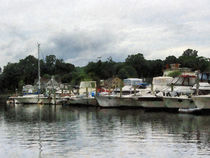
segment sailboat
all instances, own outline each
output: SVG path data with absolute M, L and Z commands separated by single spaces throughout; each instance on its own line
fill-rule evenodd
M 36 94 L 28 94 L 21 96 L 13 97 L 11 98 L 15 100 L 15 103 L 20 104 L 56 104 L 56 99 L 54 99 L 51 97 L 47 97 L 40 93 L 41 92 L 40 79 L 40 58 L 39 60 L 40 54 L 40 44 L 38 44 L 38 90 Z

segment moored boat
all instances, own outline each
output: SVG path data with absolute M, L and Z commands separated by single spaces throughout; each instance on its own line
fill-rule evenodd
M 196 75 L 180 75 L 180 76 L 173 79 L 170 84 L 169 84 L 171 88 L 168 88 L 164 93 L 163 100 L 164 104 L 167 108 L 172 109 L 178 110 L 180 108 L 185 108 L 183 109 L 190 108 L 196 108 L 196 107 L 191 97 L 191 96 L 194 92 L 194 90 L 192 88 L 193 86 L 196 82 Z
M 79 94 L 78 94 L 74 96 L 69 97 L 67 100 L 66 104 L 69 105 L 79 105 L 92 106 L 96 106 L 98 105 L 95 97 L 96 91 L 96 81 L 83 81 L 80 83 L 79 90 Z

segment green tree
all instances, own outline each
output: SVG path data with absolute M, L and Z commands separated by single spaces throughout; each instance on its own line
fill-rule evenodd
M 121 79 L 130 78 L 134 78 L 138 77 L 136 70 L 131 66 L 129 65 L 124 65 L 123 68 L 122 66 L 118 72 L 117 76 Z
M 173 56 L 169 56 L 165 58 L 164 62 L 165 66 L 166 64 L 170 65 L 171 64 L 178 63 L 178 60 L 175 56 L 171 55 Z
M 138 75 L 138 77 L 144 77 L 147 73 L 147 66 L 146 61 L 143 55 L 144 54 L 139 53 L 134 55 L 129 55 L 126 59 L 126 61 L 125 59 L 126 64 L 130 65 L 134 68 L 135 68 L 136 71 Z

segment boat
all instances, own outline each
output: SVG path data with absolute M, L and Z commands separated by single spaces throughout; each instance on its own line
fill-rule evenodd
M 39 61 L 40 52 L 39 54 L 40 44 L 38 44 L 38 88 L 33 88 L 35 87 L 31 85 L 27 85 L 23 87 L 23 95 L 21 96 L 11 97 L 11 99 L 14 99 L 16 104 L 61 104 L 63 100 L 64 99 L 57 96 L 50 94 L 52 95 L 47 95 L 41 94 L 40 76 L 40 59 Z
M 173 78 L 172 77 L 164 76 L 158 76 L 160 77 L 155 77 L 153 78 L 151 87 L 149 93 L 143 95 L 139 97 L 139 102 L 141 99 L 142 105 L 142 107 L 147 108 L 154 109 L 161 108 L 165 108 L 163 101 L 162 94 L 162 93 L 165 89 L 169 88 L 168 83 L 170 83 L 171 82 Z
M 188 75 L 183 74 L 185 75 L 180 75 L 180 76 L 173 79 L 169 84 L 171 88 L 169 88 L 164 91 L 163 100 L 165 107 L 169 108 L 170 109 L 178 110 L 180 108 L 185 108 L 183 109 L 190 108 L 196 108 L 196 106 L 193 101 L 191 97 L 193 93 L 195 93 L 193 89 L 192 88 L 193 86 L 196 82 L 196 75 L 191 74 L 193 75 L 186 74 Z
M 96 81 L 83 81 L 81 82 L 80 83 L 79 90 L 79 94 L 72 96 L 68 98 L 67 97 L 67 101 L 66 104 L 69 105 L 79 105 L 92 106 L 96 106 L 98 105 L 95 97 L 96 91 Z
M 96 96 L 97 101 L 100 107 L 135 107 L 154 108 L 162 108 L 163 106 L 163 102 L 162 98 L 155 95 L 151 93 L 151 89 L 147 87 L 148 84 L 144 83 L 142 79 L 134 78 L 127 78 L 129 79 L 124 79 L 124 85 L 122 88 L 121 92 L 118 90 L 114 90 L 112 94 L 110 95 L 102 95 Z

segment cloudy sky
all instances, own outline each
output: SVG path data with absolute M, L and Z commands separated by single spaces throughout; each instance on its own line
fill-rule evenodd
M 190 48 L 198 50 L 198 54 L 206 57 L 210 57 L 210 0 L 41 0 L 0 0 L 0 66 L 4 66 L 9 62 L 15 62 L 31 54 L 37 57 L 37 42 L 41 43 L 41 57 L 51 54 L 55 54 L 58 58 L 62 58 L 66 61 L 80 66 L 86 64 L 90 61 L 96 61 L 99 56 L 104 60 L 111 56 L 116 61 L 123 61 L 130 54 L 134 54 L 138 52 L 142 53 L 148 59 L 164 59 L 169 55 L 180 56 L 185 49 Z

